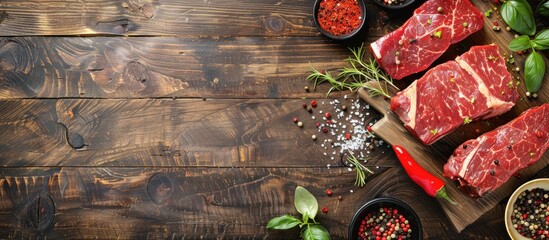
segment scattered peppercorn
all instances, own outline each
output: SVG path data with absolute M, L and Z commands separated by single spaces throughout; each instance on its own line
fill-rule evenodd
M 328 212 L 328 208 L 326 207 L 324 207 L 320 210 L 325 214 L 329 213 Z
M 345 138 L 348 140 L 352 139 L 351 138 L 351 134 L 350 133 L 346 133 Z
M 304 109 L 307 109 L 307 104 L 306 103 L 302 103 L 304 104 L 302 105 Z
M 316 100 L 312 100 L 311 102 L 311 106 L 314 108 L 318 107 L 317 106 L 317 104 Z
M 499 160 L 495 159 L 497 160 L 494 160 L 494 164 L 497 165 L 499 165 Z
M 292 119 L 294 123 L 297 123 L 298 121 L 297 117 L 295 115 Z
M 325 116 L 327 119 L 331 118 L 331 115 L 328 111 L 327 113 L 326 111 Z
M 310 136 L 312 137 L 312 140 L 316 140 L 317 138 L 317 136 L 315 135 Z
M 439 6 L 437 9 L 437 12 L 442 13 L 443 12 L 443 8 Z
M 538 96 L 537 92 L 536 94 L 535 92 L 532 96 L 533 98 L 537 98 Z
M 298 121 L 297 124 L 297 126 L 301 128 L 302 126 L 303 128 L 303 123 L 300 121 Z
M 493 26 L 493 30 L 495 31 L 499 31 L 502 29 L 498 26 Z
M 304 89 L 306 92 L 309 92 L 309 87 L 307 86 L 305 86 Z
M 311 113 L 312 111 L 312 107 L 311 106 L 307 106 L 307 111 Z
M 490 173 L 490 175 L 495 175 L 495 171 L 493 170 L 491 170 Z
M 495 26 L 499 26 L 499 23 L 497 21 L 493 21 L 493 23 Z
M 325 193 L 327 194 L 325 195 L 331 196 L 332 194 L 332 190 L 330 189 L 326 189 Z
M 466 22 L 464 22 L 463 25 L 463 27 L 467 28 L 468 27 L 468 23 Z
M 347 106 L 343 105 L 342 107 L 341 105 L 341 109 L 342 111 L 346 111 L 347 110 Z
M 322 131 L 323 133 L 327 133 L 328 132 L 328 128 L 326 127 L 322 127 Z
M 338 196 L 338 200 L 341 201 L 342 200 L 342 196 Z
M 511 31 L 511 29 L 509 26 L 507 27 L 506 28 L 507 31 Z
M 367 130 L 368 132 L 372 132 L 372 128 L 369 124 L 367 127 Z

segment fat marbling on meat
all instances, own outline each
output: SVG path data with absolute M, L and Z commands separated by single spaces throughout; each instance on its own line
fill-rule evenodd
M 454 180 L 458 180 L 463 189 L 473 196 L 482 196 L 488 192 L 492 191 L 500 186 L 504 183 L 517 171 L 533 164 L 541 158 L 549 146 L 548 131 L 549 133 L 549 104 L 545 104 L 540 106 L 529 109 L 513 120 L 491 131 L 480 136 L 476 139 L 469 140 L 464 143 L 455 150 L 452 156 L 444 167 L 444 175 Z
M 429 0 L 413 12 L 415 14 L 399 28 L 374 42 L 370 46 L 373 53 L 380 66 L 394 79 L 400 79 L 414 73 L 422 71 L 426 69 L 438 58 L 444 53 L 451 44 L 458 42 L 462 40 L 471 34 L 481 29 L 483 25 L 483 14 L 470 3 L 469 0 Z M 443 11 L 438 11 L 440 7 Z
M 473 46 L 469 51 L 451 61 L 441 64 L 431 69 L 421 78 L 413 82 L 410 86 L 391 98 L 391 110 L 396 113 L 409 131 L 425 144 L 431 144 L 462 125 L 480 119 L 485 119 L 502 114 L 513 107 L 518 98 L 516 85 L 506 67 L 504 58 L 500 54 L 496 45 Z

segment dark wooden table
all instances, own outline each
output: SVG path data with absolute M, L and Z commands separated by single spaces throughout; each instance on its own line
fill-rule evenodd
M 411 182 L 387 145 L 370 152 L 369 166 L 378 168 L 362 188 L 353 186 L 355 175 L 337 159 L 332 160 L 321 146 L 322 140 L 331 137 L 317 132 L 302 104 L 316 98 L 320 103 L 315 112 L 331 110 L 332 99 L 349 102 L 358 96 L 351 92 L 335 93 L 324 99 L 329 86 L 322 86 L 315 91 L 305 92 L 310 63 L 320 69 L 338 69 L 349 54 L 348 46 L 332 42 L 321 36 L 312 23 L 312 0 L 244 0 L 230 1 L 208 0 L 138 0 L 106 1 L 0 0 L 0 238 L 78 239 L 89 238 L 129 239 L 298 239 L 298 230 L 285 232 L 266 230 L 268 219 L 287 213 L 297 215 L 293 207 L 293 192 L 297 185 L 304 186 L 316 196 L 320 206 L 329 208 L 329 214 L 319 214 L 318 220 L 328 229 L 333 239 L 346 239 L 349 222 L 355 211 L 367 201 L 382 196 L 398 198 L 408 203 L 420 217 L 425 237 L 432 239 L 507 239 L 503 218 L 505 200 L 473 224 L 458 233 L 444 215 L 438 203 Z M 363 42 L 369 43 L 398 27 L 407 18 L 387 14 L 369 3 L 368 36 Z M 467 48 L 457 45 L 441 59 L 450 59 Z M 305 120 L 305 128 L 298 128 L 292 122 L 293 115 Z M 490 7 L 492 3 L 474 0 L 475 4 Z M 549 176 L 549 169 L 545 168 L 537 176 Z M 373 121 L 377 115 L 374 111 L 364 122 Z M 312 141 L 311 134 L 318 134 L 320 140 Z M 329 188 L 333 191 L 332 197 L 323 193 Z

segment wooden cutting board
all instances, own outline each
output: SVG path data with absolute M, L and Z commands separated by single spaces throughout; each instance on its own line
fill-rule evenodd
M 388 143 L 401 145 L 413 156 L 420 165 L 439 178 L 445 180 L 448 193 L 459 205 L 453 205 L 442 199 L 438 199 L 443 210 L 458 232 L 461 232 L 465 227 L 474 222 L 482 215 L 486 212 L 491 209 L 503 199 L 511 195 L 514 190 L 523 183 L 530 179 L 531 176 L 549 164 L 549 154 L 547 153 L 535 164 L 521 171 L 519 178 L 512 177 L 503 185 L 495 191 L 483 196 L 482 198 L 474 199 L 462 192 L 457 187 L 457 183 L 443 177 L 443 166 L 449 158 L 455 148 L 465 141 L 475 137 L 470 137 L 470 134 L 464 133 L 463 128 L 469 126 L 476 130 L 473 132 L 480 134 L 495 126 L 488 126 L 483 123 L 470 124 L 459 128 L 454 132 L 446 136 L 434 144 L 429 146 L 423 144 L 413 136 L 406 130 L 396 114 L 391 111 L 389 107 L 389 100 L 381 96 L 371 97 L 364 89 L 360 89 L 359 94 L 369 105 L 373 107 L 383 115 L 384 117 L 373 125 L 372 129 L 376 135 Z M 506 118 L 512 119 L 517 114 L 509 114 Z M 392 96 L 397 92 L 393 88 Z

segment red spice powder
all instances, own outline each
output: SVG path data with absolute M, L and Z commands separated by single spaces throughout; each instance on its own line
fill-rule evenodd
M 320 4 L 317 17 L 318 22 L 321 28 L 327 32 L 333 35 L 338 36 L 348 34 L 359 27 L 362 21 L 361 12 L 358 2 L 358 0 L 323 0 Z

